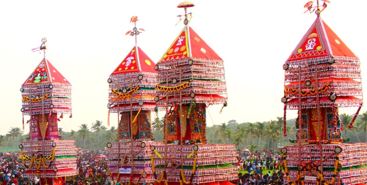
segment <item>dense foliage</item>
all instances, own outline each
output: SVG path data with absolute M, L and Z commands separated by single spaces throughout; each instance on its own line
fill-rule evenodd
M 247 123 L 239 123 L 235 120 L 231 120 L 227 123 L 224 123 L 208 127 L 206 131 L 208 143 L 232 143 L 236 145 L 239 150 L 246 148 L 250 150 L 275 149 L 291 143 L 289 142 L 295 139 L 295 132 L 296 132 L 294 124 L 295 120 L 288 120 L 287 128 L 288 136 L 283 138 L 283 121 L 282 117 L 277 119 L 264 122 Z M 89 126 L 86 124 L 81 124 L 79 130 L 67 132 L 64 132 L 62 128 L 59 129 L 60 134 L 63 139 L 70 139 L 75 140 L 78 147 L 93 150 L 99 150 L 105 148 L 107 142 L 116 140 L 117 136 L 117 131 L 115 127 L 108 129 L 101 123 L 103 122 L 97 120 Z M 353 116 L 346 114 L 341 114 L 340 119 L 343 124 L 343 137 L 346 142 L 367 142 L 367 112 L 359 115 L 352 129 L 348 128 L 348 125 Z M 20 128 L 11 128 L 6 135 L 0 135 L 0 152 L 9 151 L 18 151 L 17 145 L 28 137 L 26 134 L 25 136 Z M 162 133 L 163 125 L 163 121 L 157 118 L 153 122 L 153 134 L 156 141 L 161 141 L 163 137 Z

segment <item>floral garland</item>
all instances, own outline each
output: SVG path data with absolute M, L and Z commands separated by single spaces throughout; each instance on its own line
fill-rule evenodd
M 331 185 L 336 184 L 336 179 L 339 174 L 339 173 L 341 170 L 341 165 L 339 161 L 339 156 L 337 153 L 336 158 L 336 160 L 334 162 L 334 170 L 333 172 L 334 174 L 330 180 L 323 183 L 325 184 L 322 185 L 329 185 L 329 184 Z M 318 183 L 317 181 L 317 184 L 321 184 L 324 180 L 324 177 L 322 173 L 320 171 L 318 175 L 319 181 Z
M 190 83 L 188 82 L 184 82 L 180 84 L 175 86 L 167 86 L 159 85 L 161 84 L 156 85 L 156 90 L 167 93 L 173 92 L 177 92 L 182 91 L 182 90 L 190 87 Z
M 44 95 L 33 98 L 32 98 L 29 96 L 22 96 L 22 102 L 25 103 L 31 102 L 32 103 L 37 103 L 45 100 L 50 98 L 50 95 L 48 94 L 44 94 Z
M 180 170 L 180 185 L 187 184 L 192 184 L 193 179 L 195 174 L 197 170 L 197 156 L 198 146 L 194 144 L 193 151 L 189 154 L 187 156 L 188 159 L 193 158 L 193 163 L 192 172 L 189 182 L 186 178 L 183 169 Z M 156 178 L 156 183 L 161 183 L 162 181 L 166 184 L 164 185 L 168 185 L 168 183 L 166 171 L 162 171 L 158 178 L 157 176 L 155 166 L 154 159 L 153 155 L 155 154 L 158 158 L 162 159 L 162 158 L 161 154 L 157 151 L 155 147 L 152 148 L 152 154 L 154 154 L 150 156 L 152 173 L 153 173 L 155 178 Z
M 194 144 L 193 151 L 189 154 L 187 156 L 188 159 L 193 158 L 193 164 L 191 176 L 189 181 L 187 181 L 185 176 L 184 171 L 182 168 L 180 171 L 180 185 L 187 184 L 192 184 L 193 179 L 195 174 L 197 170 L 197 165 L 196 167 L 197 161 L 197 155 L 198 147 L 199 146 L 195 145 Z
M 156 180 L 156 183 L 160 184 L 163 181 L 165 185 L 168 185 L 168 183 L 166 171 L 162 171 L 162 172 L 159 176 L 158 178 L 157 175 L 155 168 L 154 157 L 153 158 L 154 154 L 159 158 L 162 159 L 162 156 L 161 155 L 154 146 L 153 146 L 151 150 L 152 151 L 152 155 L 150 156 L 151 162 L 151 166 L 152 172 Z
M 331 87 L 331 82 L 330 82 L 317 90 L 312 87 L 310 90 L 306 89 L 304 89 L 300 90 L 300 93 L 298 88 L 285 88 L 284 93 L 287 95 L 297 95 L 301 94 L 303 96 L 308 96 L 317 95 L 317 93 L 323 94 L 327 94 L 329 92 L 327 92 Z
M 127 97 L 121 97 L 123 96 L 119 97 L 118 96 L 116 97 L 111 97 L 110 99 L 113 101 L 117 101 L 124 100 L 130 98 L 132 98 L 136 100 L 154 100 L 155 97 L 157 97 L 152 94 L 142 94 L 138 93 L 140 94 L 132 94 L 131 96 Z
M 113 94 L 119 98 L 117 99 L 127 99 L 131 97 L 132 95 L 133 94 L 137 92 L 140 88 L 139 86 L 136 86 L 132 88 L 131 87 L 129 91 L 124 92 L 120 92 L 120 89 L 113 89 L 111 90 L 112 94 Z
M 285 177 L 288 183 L 288 184 L 293 185 L 297 184 L 297 182 L 299 182 L 303 185 L 304 183 L 304 181 L 300 179 L 304 179 L 303 177 L 301 178 L 301 170 L 303 170 L 299 168 L 296 179 L 292 181 L 291 180 L 289 174 L 289 172 L 286 157 L 287 159 L 287 153 L 286 151 L 282 151 L 281 155 L 281 159 L 283 160 L 281 164 L 281 165 L 283 168 L 285 173 Z
M 300 183 L 303 185 L 304 185 L 304 174 L 302 177 L 302 171 L 303 171 L 307 168 L 309 170 L 311 170 L 316 167 L 312 165 L 314 164 L 308 164 L 306 168 L 303 167 L 298 168 L 299 170 L 298 169 L 296 180 L 292 181 L 291 181 L 288 170 L 286 157 L 287 157 L 286 151 L 282 151 L 281 158 L 283 160 L 282 165 L 285 173 L 285 177 L 288 182 L 290 185 L 294 185 Z M 334 162 L 334 169 L 333 173 L 334 173 L 333 177 L 328 181 L 325 181 L 323 173 L 322 174 L 321 170 L 317 169 L 317 178 L 316 185 L 332 185 L 336 183 L 336 179 L 339 174 L 339 173 L 341 170 L 341 165 L 339 160 L 339 156 L 340 152 L 339 153 L 335 152 L 336 154 L 336 159 Z
M 38 171 L 41 167 L 46 168 L 50 167 L 51 166 L 47 166 L 46 163 L 48 161 L 53 161 L 55 158 L 55 147 L 53 147 L 53 148 L 50 155 L 46 156 L 40 155 L 36 155 L 30 156 L 26 155 L 22 150 L 19 155 L 19 159 L 25 164 L 25 162 L 30 161 L 30 166 L 27 168 L 32 168 L 34 165 Z

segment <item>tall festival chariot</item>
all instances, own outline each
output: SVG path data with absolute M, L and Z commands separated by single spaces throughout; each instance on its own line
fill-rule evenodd
M 316 19 L 283 66 L 285 72 L 284 95 L 282 99 L 284 106 L 284 135 L 286 135 L 286 109 L 298 110 L 298 117 L 296 121 L 296 127 L 297 131 L 296 142 L 293 146 L 288 146 L 281 149 L 283 165 L 285 172 L 285 182 L 289 184 L 362 184 L 367 182 L 367 143 L 344 143 L 344 138 L 342 134 L 343 125 L 339 118 L 339 108 L 355 107 L 357 111 L 348 127 L 353 127 L 354 122 L 357 117 L 363 103 L 360 64 L 359 59 L 326 23 L 321 17 L 321 13 L 327 6 L 328 1 L 324 0 L 322 6 L 318 0 L 306 3 L 305 7 L 308 11 L 316 13 Z
M 179 4 L 178 7 L 184 9 L 184 15 L 178 16 L 183 18 L 184 27 L 163 56 L 156 65 L 156 69 L 158 72 L 158 84 L 156 85 L 157 95 L 155 99 L 158 107 L 165 110 L 163 134 L 164 136 L 164 144 L 155 146 L 152 149 L 153 156 L 151 160 L 153 173 L 157 183 L 166 184 L 230 184 L 238 179 L 238 154 L 234 145 L 224 144 L 207 144 L 206 135 L 206 110 L 208 106 L 218 104 L 227 105 L 227 99 L 223 60 L 205 42 L 189 25 L 192 14 L 187 10 L 195 5 L 186 1 Z
M 27 141 L 21 143 L 19 147 L 21 150 L 19 157 L 26 168 L 25 175 L 30 178 L 39 178 L 42 185 L 50 184 L 51 185 L 65 184 L 67 177 L 72 177 L 78 175 L 77 166 L 77 151 L 74 140 L 60 140 L 58 122 L 67 114 L 71 115 L 72 108 L 71 105 L 71 85 L 67 79 L 56 69 L 46 57 L 46 38 L 43 38 L 41 46 L 35 49 L 43 52 L 44 57 L 37 67 L 31 74 L 23 84 L 20 90 L 22 95 L 22 106 L 21 111 L 23 115 L 23 128 L 24 126 L 24 116 L 28 116 L 29 130 L 29 135 Z
M 108 105 L 109 113 L 117 113 L 118 121 L 118 141 L 107 144 L 107 152 L 108 164 L 112 178 L 120 182 L 132 184 L 149 184 L 155 181 L 150 164 L 151 152 L 151 147 L 160 144 L 153 141 L 151 126 L 151 115 L 156 108 L 156 103 L 154 99 L 156 93 L 155 86 L 157 82 L 157 73 L 155 69 L 155 64 L 137 44 L 137 37 L 144 30 L 141 28 L 137 28 L 136 24 L 138 20 L 138 16 L 132 16 L 131 21 L 134 25 L 133 29 L 125 34 L 135 38 L 135 44 L 127 55 L 113 72 L 108 79 L 109 87 L 109 101 Z

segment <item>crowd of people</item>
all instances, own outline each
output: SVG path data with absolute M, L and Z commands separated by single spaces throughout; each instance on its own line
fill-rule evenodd
M 244 157 L 241 162 L 241 167 L 238 184 L 241 185 L 254 185 L 283 184 L 283 174 L 279 167 L 279 161 L 278 156 L 270 153 L 264 153 L 255 152 Z M 123 183 L 118 182 L 110 177 L 106 160 L 97 156 L 104 156 L 102 151 L 98 152 L 86 151 L 81 151 L 78 157 L 78 165 L 79 175 L 75 177 L 67 179 L 66 184 L 69 185 L 119 185 Z M 17 153 L 0 153 L 0 185 L 36 185 L 40 184 L 40 179 L 36 177 L 31 179 L 24 176 L 25 166 L 19 161 Z M 95 160 L 99 158 L 101 160 Z
M 23 173 L 25 169 L 23 165 L 19 162 L 18 157 L 16 153 L 0 153 L 0 185 L 24 185 L 31 184 L 31 182 L 31 180 L 26 177 L 24 177 Z M 37 183 L 32 183 L 32 184 L 36 184 Z
M 273 152 L 261 152 L 247 153 L 242 160 L 242 167 L 239 174 L 239 180 L 238 184 L 241 185 L 270 185 L 268 184 L 274 185 L 283 184 L 283 177 L 284 175 L 280 167 L 279 162 L 279 156 L 272 153 Z
M 78 157 L 78 163 L 79 175 L 73 178 L 67 179 L 66 184 L 69 185 L 120 185 L 116 182 L 109 177 L 107 165 L 106 161 L 102 159 L 100 160 L 96 160 L 97 156 L 102 154 L 100 152 L 96 152 L 82 151 Z M 33 178 L 29 178 L 24 175 L 25 167 L 18 158 L 18 153 L 0 153 L 0 185 L 38 185 L 41 183 L 38 177 Z
M 111 179 L 108 172 L 108 167 L 105 159 L 96 156 L 101 156 L 103 152 L 103 151 L 98 152 L 86 151 L 82 151 L 79 156 L 78 161 L 79 174 L 76 178 L 69 182 L 68 181 L 69 184 L 82 185 L 86 184 L 87 185 L 114 185 L 117 183 Z

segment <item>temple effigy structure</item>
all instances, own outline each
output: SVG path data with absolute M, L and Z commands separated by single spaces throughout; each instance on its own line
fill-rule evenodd
M 44 38 L 41 45 L 37 50 L 44 52 L 44 58 L 37 67 L 23 84 L 21 88 L 22 98 L 22 105 L 23 121 L 25 116 L 29 116 L 29 137 L 27 141 L 21 143 L 19 147 L 21 150 L 19 158 L 26 167 L 25 175 L 30 178 L 38 177 L 42 185 L 47 184 L 60 185 L 65 183 L 67 177 L 77 176 L 77 151 L 73 140 L 60 140 L 58 124 L 59 120 L 66 114 L 71 115 L 71 85 L 64 77 L 51 63 L 45 56 L 46 44 L 46 39 Z
M 177 6 L 184 9 L 185 14 L 178 17 L 183 17 L 184 28 L 171 45 L 156 66 L 158 73 L 157 95 L 155 99 L 159 107 L 165 109 L 164 124 L 164 144 L 152 147 L 152 168 L 156 183 L 167 184 L 230 184 L 238 179 L 238 167 L 236 164 L 238 161 L 238 154 L 234 145 L 224 144 L 207 144 L 205 133 L 206 129 L 206 110 L 208 106 L 216 104 L 223 104 L 223 107 L 227 105 L 227 100 L 223 61 L 189 25 L 191 13 L 187 10 L 195 5 L 186 1 Z
M 127 55 L 113 72 L 108 79 L 109 87 L 109 100 L 108 107 L 110 112 L 117 113 L 118 121 L 118 142 L 107 143 L 108 156 L 108 164 L 112 177 L 120 182 L 138 184 L 149 184 L 155 181 L 150 164 L 151 152 L 151 146 L 159 144 L 154 142 L 151 129 L 151 113 L 156 109 L 156 103 L 154 99 L 156 93 L 155 88 L 157 81 L 157 74 L 155 68 L 155 64 L 137 44 L 137 36 L 144 30 L 136 27 L 137 17 L 133 16 L 130 21 L 134 24 L 134 28 L 125 34 L 135 37 L 135 45 Z
M 284 135 L 286 135 L 286 109 L 297 110 L 298 116 L 296 123 L 297 134 L 296 143 L 292 146 L 285 147 L 281 150 L 286 184 L 363 184 L 367 182 L 367 143 L 343 143 L 344 139 L 342 133 L 343 126 L 339 118 L 339 108 L 348 107 L 356 107 L 357 111 L 348 127 L 352 127 L 362 105 L 362 91 L 360 65 L 359 59 L 336 34 L 324 21 L 321 17 L 321 13 L 327 6 L 327 0 L 322 5 L 317 1 L 309 1 L 305 6 L 308 11 L 315 12 L 317 16 L 316 19 L 283 66 L 285 73 L 284 96 L 281 100 L 284 104 Z

